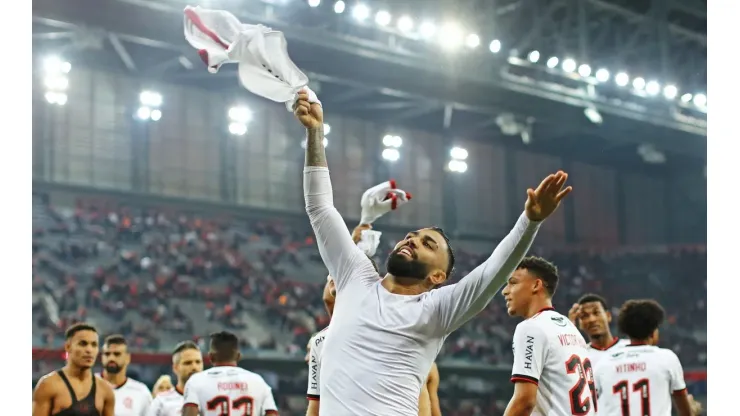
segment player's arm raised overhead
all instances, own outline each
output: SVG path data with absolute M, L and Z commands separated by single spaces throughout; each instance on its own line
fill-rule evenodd
M 447 333 L 454 331 L 481 311 L 488 305 L 496 293 L 501 289 L 529 249 L 536 235 L 540 223 L 555 211 L 564 197 L 571 191 L 571 187 L 564 188 L 568 175 L 561 171 L 545 178 L 536 190 L 528 189 L 524 212 L 520 217 L 512 230 L 499 244 L 489 258 L 457 283 L 431 292 L 436 299 L 436 309 L 439 316 L 440 330 Z
M 530 416 L 535 407 L 539 381 L 545 361 L 547 352 L 547 338 L 541 329 L 531 324 L 531 322 L 524 321 L 517 326 L 514 334 L 513 347 L 514 363 L 513 363 L 511 380 L 515 385 L 514 393 L 505 411 L 504 416 Z
M 52 410 L 53 386 L 50 379 L 52 375 L 47 375 L 39 380 L 35 388 L 33 393 L 32 416 L 49 416 Z
M 323 142 L 324 138 L 323 127 L 323 112 L 320 104 L 309 102 L 309 93 L 304 89 L 299 94 L 294 111 L 295 115 L 304 126 L 307 132 L 303 186 L 306 210 L 316 237 L 320 255 L 330 274 L 335 280 L 337 291 L 341 292 L 350 279 L 362 279 L 371 282 L 377 281 L 377 274 L 370 262 L 354 242 L 341 216 L 333 204 L 333 194 Z

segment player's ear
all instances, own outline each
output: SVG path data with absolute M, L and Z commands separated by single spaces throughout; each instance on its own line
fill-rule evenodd
M 443 270 L 439 269 L 434 269 L 427 277 L 434 286 L 440 285 L 440 284 L 444 283 L 447 278 L 446 274 Z
M 607 310 L 605 313 L 606 313 L 607 321 L 609 323 L 613 322 L 612 321 L 612 314 L 611 312 Z
M 241 352 L 237 351 L 236 359 L 237 363 L 241 360 L 242 354 L 241 356 Z

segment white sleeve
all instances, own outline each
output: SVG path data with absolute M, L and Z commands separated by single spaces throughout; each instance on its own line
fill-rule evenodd
M 321 337 L 314 337 L 309 354 L 308 371 L 308 377 L 307 396 L 308 400 L 320 400 L 320 375 L 321 355 L 316 341 L 321 342 Z
M 196 387 L 193 376 L 186 383 L 183 396 L 184 398 L 184 402 L 183 407 L 190 407 L 195 406 L 193 407 L 200 408 L 200 404 L 198 396 L 196 391 Z
M 514 360 L 511 379 L 512 382 L 527 382 L 538 384 L 545 362 L 548 347 L 546 338 L 541 329 L 526 321 L 516 326 L 513 341 L 513 352 Z
M 537 233 L 540 222 L 531 221 L 522 213 L 512 230 L 499 244 L 488 259 L 455 284 L 444 287 L 430 292 L 435 310 L 438 317 L 437 321 L 441 331 L 449 334 L 479 313 L 487 306 L 495 295 L 505 284 L 529 249 Z
M 669 368 L 670 385 L 670 389 L 673 394 L 682 394 L 686 389 L 686 385 L 684 377 L 684 372 L 682 366 L 678 357 L 673 351 L 666 350 L 668 356 Z
M 266 388 L 264 398 L 262 404 L 262 410 L 263 412 L 261 416 L 266 416 L 277 415 L 278 410 L 270 387 L 266 385 L 265 388 Z
M 320 255 L 330 274 L 334 279 L 338 293 L 342 292 L 346 287 L 354 282 L 363 282 L 367 286 L 378 282 L 379 277 L 371 262 L 352 239 L 350 232 L 341 216 L 333 204 L 333 193 L 328 168 L 320 167 L 305 167 L 303 188 L 307 214 L 315 234 Z
M 146 416 L 161 416 L 162 400 L 157 397 L 152 402 L 149 406 L 147 412 L 146 411 Z

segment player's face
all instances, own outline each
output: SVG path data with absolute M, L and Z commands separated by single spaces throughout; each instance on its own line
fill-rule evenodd
M 449 263 L 448 247 L 446 242 L 440 233 L 432 229 L 426 228 L 418 231 L 410 232 L 404 239 L 397 243 L 393 251 L 389 254 L 386 264 L 387 272 L 396 277 L 409 278 L 420 280 L 430 279 L 433 284 L 441 284 L 447 279 L 446 270 Z
M 323 292 L 323 301 L 325 305 L 328 314 L 332 317 L 336 296 L 336 290 L 335 283 L 333 279 L 329 279 L 325 285 Z
M 99 351 L 99 338 L 97 332 L 86 330 L 75 333 L 73 337 L 65 342 L 65 350 L 68 355 L 68 360 L 74 365 L 79 368 L 88 369 L 93 367 Z
M 112 374 L 117 374 L 125 370 L 130 361 L 130 357 L 126 345 L 118 344 L 105 344 L 103 348 L 102 361 L 103 366 L 106 372 Z
M 179 360 L 177 360 L 173 367 L 174 372 L 183 384 L 194 374 L 203 371 L 203 360 L 201 352 L 193 349 L 188 349 L 179 353 Z
M 579 316 L 579 326 L 581 330 L 585 332 L 591 337 L 602 335 L 606 333 L 611 321 L 611 314 L 603 308 L 603 305 L 599 302 L 588 302 L 581 305 L 581 312 Z
M 502 292 L 506 302 L 507 311 L 510 316 L 522 316 L 527 313 L 534 294 L 535 286 L 537 280 L 525 269 L 517 269 L 510 277 Z

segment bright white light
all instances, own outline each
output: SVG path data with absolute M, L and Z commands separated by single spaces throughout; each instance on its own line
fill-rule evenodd
M 423 38 L 428 39 L 432 38 L 435 35 L 436 31 L 436 27 L 433 23 L 429 22 L 426 22 L 422 23 L 419 29 L 420 34 Z
M 229 124 L 228 128 L 229 132 L 233 135 L 239 136 L 243 136 L 247 132 L 247 128 L 246 124 L 235 122 L 233 122 Z
M 628 85 L 629 81 L 629 77 L 626 73 L 622 72 L 619 72 L 615 77 L 615 82 L 618 86 L 623 87 Z
M 400 136 L 390 135 L 385 135 L 383 138 L 383 142 L 384 146 L 394 148 L 400 148 L 402 145 L 402 139 Z
M 466 37 L 465 42 L 466 46 L 470 48 L 477 48 L 480 44 L 480 39 L 478 35 L 476 34 L 470 34 Z
M 458 160 L 463 160 L 467 159 L 468 155 L 468 153 L 466 149 L 459 147 L 455 146 L 457 147 L 453 147 L 450 151 L 450 154 L 451 158 Z
M 143 91 L 140 95 L 140 103 L 145 106 L 153 107 L 157 107 L 161 106 L 162 102 L 162 97 L 159 93 L 151 91 Z
M 602 68 L 598 70 L 597 71 L 595 75 L 596 79 L 600 82 L 607 82 L 610 76 L 609 71 L 603 68 Z
M 71 70 L 71 63 L 61 60 L 59 57 L 53 56 L 44 59 L 44 70 L 48 73 L 52 74 L 57 73 L 69 73 Z
M 324 131 L 324 135 L 328 135 L 331 131 L 331 127 L 330 125 L 325 123 L 323 126 Z
M 323 138 L 322 143 L 324 148 L 327 148 L 328 146 L 328 142 L 329 144 L 328 138 L 324 137 L 326 138 Z
M 649 81 L 646 85 L 646 92 L 650 95 L 656 95 L 660 93 L 660 84 L 656 81 Z
M 562 69 L 566 72 L 570 72 L 568 73 L 575 71 L 576 67 L 576 62 L 572 59 L 568 58 L 564 60 L 562 64 Z
M 448 49 L 452 49 L 456 47 L 460 46 L 463 41 L 463 33 L 460 27 L 456 24 L 452 23 L 448 23 L 441 28 L 439 35 L 440 42 L 443 48 Z
M 556 67 L 558 65 L 559 61 L 560 60 L 556 57 L 550 57 L 546 63 L 547 67 L 552 69 Z
M 162 116 L 162 112 L 160 110 L 156 109 L 154 109 L 153 111 L 152 109 L 150 116 L 151 120 L 155 121 L 159 121 L 160 120 Z
M 693 97 L 693 101 L 696 106 L 702 107 L 706 105 L 707 103 L 707 99 L 706 95 L 702 94 L 697 94 Z
M 342 0 L 335 2 L 333 9 L 335 13 L 340 14 L 344 12 L 346 6 L 345 5 L 344 1 L 340 1 Z
M 47 75 L 44 80 L 44 83 L 47 88 L 51 90 L 55 90 L 59 91 L 68 89 L 69 81 L 66 76 L 54 75 Z
M 583 77 L 589 77 L 592 71 L 591 67 L 587 64 L 583 64 L 579 66 L 578 71 L 579 75 Z
M 535 50 L 533 51 L 532 51 L 528 54 L 528 58 L 530 62 L 534 63 L 538 62 L 540 58 L 540 54 L 539 51 Z
M 252 115 L 251 111 L 247 108 L 242 106 L 236 106 L 230 108 L 228 112 L 228 116 L 230 120 L 235 122 L 244 124 L 249 123 L 252 119 Z
M 686 93 L 681 96 L 681 101 L 685 102 L 683 103 L 687 103 L 689 102 L 693 99 L 693 95 L 689 93 Z
M 497 53 L 501 50 L 501 46 L 502 46 L 500 41 L 495 39 L 489 45 L 489 50 L 493 53 Z
M 310 7 L 314 7 L 314 8 L 319 6 L 321 1 L 322 0 L 308 0 L 308 4 Z
M 449 161 L 448 166 L 449 171 L 456 173 L 463 173 L 467 171 L 467 163 L 463 161 L 459 160 L 453 160 Z
M 663 94 L 665 98 L 671 100 L 677 97 L 678 91 L 677 87 L 674 85 L 666 85 L 663 90 Z
M 359 4 L 354 7 L 352 11 L 352 15 L 355 19 L 359 21 L 363 21 L 369 17 L 370 11 L 368 7 L 363 4 Z
M 67 95 L 64 93 L 50 91 L 45 94 L 45 98 L 50 104 L 54 104 L 62 106 L 66 104 L 67 100 Z
M 406 16 L 402 16 L 398 21 L 397 26 L 400 31 L 406 33 L 410 32 L 413 28 L 413 21 L 410 17 Z
M 643 78 L 639 77 L 633 80 L 632 85 L 636 90 L 641 90 L 645 88 L 646 84 L 645 80 Z
M 397 161 L 400 157 L 400 153 L 397 149 L 391 148 L 387 148 L 383 150 L 382 155 L 383 159 L 393 162 Z
M 376 14 L 375 18 L 375 22 L 380 25 L 383 26 L 387 26 L 391 21 L 391 16 L 389 12 L 382 10 Z
M 150 108 L 145 106 L 141 106 L 137 111 L 137 117 L 141 120 L 148 120 L 151 116 L 151 112 Z

